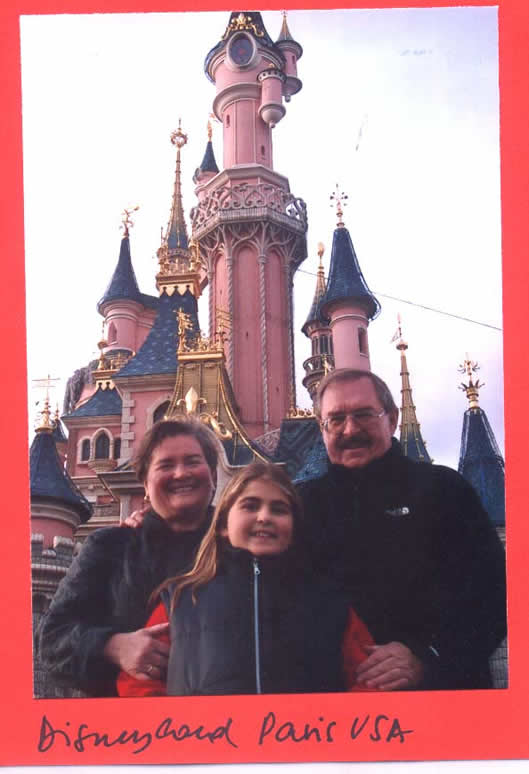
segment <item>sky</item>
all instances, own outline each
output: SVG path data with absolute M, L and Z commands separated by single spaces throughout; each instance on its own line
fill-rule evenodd
M 371 368 L 387 381 L 400 405 L 400 356 L 391 340 L 401 315 L 415 405 L 423 434 L 434 462 L 457 467 L 463 414 L 468 405 L 457 369 L 467 354 L 480 365 L 481 401 L 503 453 L 501 230 L 497 10 L 493 7 L 472 8 L 299 11 L 288 12 L 289 31 L 305 50 L 297 68 L 304 87 L 286 106 L 286 115 L 274 130 L 274 168 L 289 178 L 291 190 L 308 204 L 308 257 L 296 274 L 294 285 L 295 330 L 298 406 L 310 406 L 308 394 L 301 385 L 303 361 L 310 356 L 310 341 L 301 333 L 314 293 L 318 242 L 325 244 L 324 267 L 328 271 L 336 214 L 328 200 L 336 185 L 349 195 L 343 215 L 366 281 L 381 303 L 382 313 L 369 327 Z M 224 33 L 229 13 L 206 13 L 34 16 L 21 18 L 27 320 L 30 433 L 43 389 L 30 388 L 34 379 L 57 378 L 51 401 L 62 406 L 65 380 L 97 355 L 102 321 L 95 308 L 113 274 L 119 252 L 122 209 L 139 204 L 130 238 L 133 264 L 141 291 L 154 294 L 160 231 L 168 221 L 176 155 L 169 138 L 180 117 L 189 140 L 182 152 L 183 197 L 186 214 L 195 204 L 192 175 L 202 159 L 207 141 L 207 122 L 216 90 L 203 74 L 203 59 Z M 263 12 L 264 23 L 273 40 L 280 34 L 281 12 Z M 217 162 L 222 169 L 222 131 L 217 123 L 212 136 Z M 201 324 L 207 326 L 206 297 L 201 300 Z

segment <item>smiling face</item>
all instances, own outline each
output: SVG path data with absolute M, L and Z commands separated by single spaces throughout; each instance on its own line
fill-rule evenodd
M 167 522 L 171 529 L 178 531 L 195 529 L 204 521 L 214 490 L 214 484 L 212 474 L 200 445 L 193 436 L 182 434 L 166 438 L 153 450 L 145 482 L 145 490 L 156 513 Z
M 350 468 L 359 468 L 382 456 L 390 448 L 392 437 L 397 425 L 398 414 L 385 413 L 360 427 L 351 417 L 348 417 L 340 433 L 333 433 L 322 427 L 323 438 L 331 463 Z M 332 382 L 323 393 L 320 409 L 322 422 L 332 416 L 370 409 L 377 413 L 382 411 L 383 407 L 369 378 L 360 378 L 353 380 Z
M 291 504 L 287 496 L 281 488 L 271 480 L 260 478 L 252 481 L 245 487 L 228 512 L 227 525 L 221 532 L 229 541 L 233 547 L 245 549 L 255 556 L 275 555 L 284 552 L 291 544 L 293 533 L 293 516 Z

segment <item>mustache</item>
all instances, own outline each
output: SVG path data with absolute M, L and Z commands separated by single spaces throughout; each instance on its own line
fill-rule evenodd
M 365 435 L 359 435 L 352 438 L 342 439 L 338 440 L 338 445 L 340 449 L 345 449 L 349 448 L 354 449 L 360 446 L 366 446 L 369 442 L 369 437 Z

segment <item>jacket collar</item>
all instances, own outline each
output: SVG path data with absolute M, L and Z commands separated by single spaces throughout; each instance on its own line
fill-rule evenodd
M 152 509 L 147 512 L 143 524 L 145 534 L 155 539 L 167 541 L 173 539 L 184 545 L 185 544 L 195 543 L 204 536 L 211 522 L 213 513 L 213 509 L 210 505 L 205 521 L 196 530 L 183 531 L 177 533 L 170 529 L 165 520 L 161 517 Z

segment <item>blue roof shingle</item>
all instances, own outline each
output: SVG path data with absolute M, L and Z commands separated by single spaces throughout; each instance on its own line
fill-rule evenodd
M 361 271 L 349 232 L 345 227 L 337 227 L 334 232 L 329 275 L 325 294 L 322 298 L 319 307 L 320 314 L 327 316 L 327 306 L 333 302 L 352 299 L 363 302 L 366 306 L 367 315 L 370 320 L 374 319 L 380 311 L 380 305 L 378 301 L 369 289 Z
M 138 351 L 115 376 L 118 381 L 120 377 L 139 375 L 146 375 L 170 373 L 176 373 L 177 367 L 178 330 L 177 310 L 182 309 L 185 313 L 190 315 L 193 327 L 189 334 L 190 339 L 199 332 L 196 299 L 188 289 L 183 295 L 176 291 L 170 296 L 164 291 L 159 299 L 158 312 L 152 327 L 143 344 Z
M 108 416 L 121 415 L 122 411 L 122 399 L 116 389 L 103 389 L 99 387 L 94 394 L 90 397 L 88 401 L 72 412 L 68 414 L 68 418 Z

